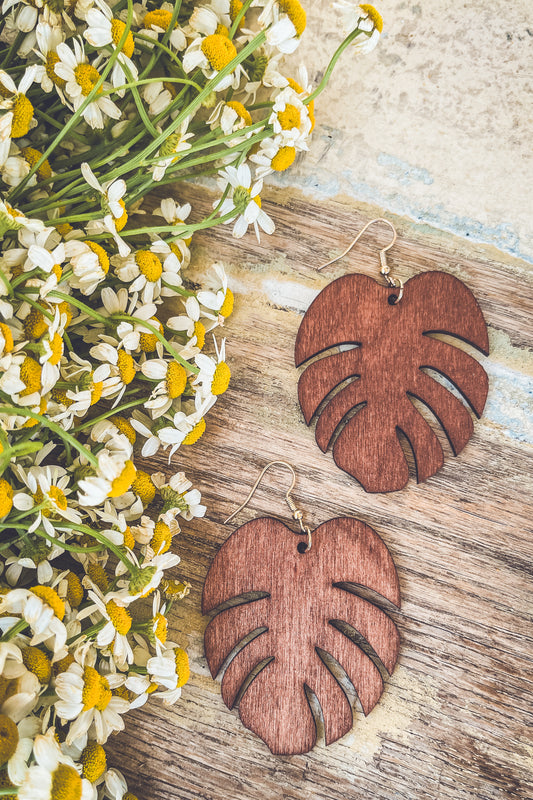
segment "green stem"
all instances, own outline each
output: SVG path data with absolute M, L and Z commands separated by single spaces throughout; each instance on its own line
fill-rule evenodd
M 344 51 L 360 33 L 367 33 L 357 28 L 350 33 L 337 49 L 331 59 L 320 83 L 310 95 L 302 101 L 304 105 L 307 105 L 316 99 L 325 88 L 330 78 L 334 68 L 338 60 Z
M 29 626 L 29 624 L 25 619 L 21 619 L 0 637 L 0 642 L 10 641 L 12 638 Z
M 101 421 L 106 419 L 111 416 L 115 416 L 120 413 L 134 407 L 145 404 L 147 398 L 145 398 L 130 401 L 114 408 L 110 409 L 106 412 L 96 417 L 90 419 L 72 429 L 75 433 L 89 427 L 92 427 Z
M 47 418 L 26 408 L 7 406 L 0 406 L 0 414 L 4 414 L 22 416 L 28 417 L 37 421 L 54 432 L 65 442 L 67 442 L 73 447 L 82 455 L 96 468 L 98 467 L 98 461 L 93 454 L 82 445 L 71 435 L 58 425 Z

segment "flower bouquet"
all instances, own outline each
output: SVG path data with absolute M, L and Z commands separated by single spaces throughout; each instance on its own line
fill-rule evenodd
M 220 224 L 232 224 L 233 237 L 242 237 L 251 225 L 257 236 L 275 229 L 260 200 L 263 178 L 287 169 L 305 149 L 314 125 L 313 101 L 325 86 L 335 62 L 347 46 L 371 50 L 381 32 L 381 18 L 372 6 L 336 3 L 347 33 L 318 86 L 311 90 L 305 68 L 294 78 L 285 74 L 280 59 L 296 49 L 307 20 L 299 0 L 211 0 L 207 4 L 88 0 L 3 0 L 0 27 L 0 526 L 0 795 L 29 800 L 75 800 L 106 797 L 127 800 L 134 798 L 119 770 L 108 768 L 104 746 L 110 734 L 124 728 L 124 715 L 154 696 L 169 704 L 176 702 L 189 675 L 187 653 L 167 638 L 169 612 L 189 591 L 187 580 L 174 574 L 180 558 L 170 548 L 183 523 L 206 512 L 199 492 L 176 466 L 153 474 L 142 469 L 142 458 L 161 451 L 169 463 L 179 448 L 193 445 L 206 429 L 205 417 L 231 380 L 223 338 L 215 334 L 232 312 L 233 298 L 222 264 L 213 264 L 211 284 L 197 290 L 187 278 L 193 233 Z M 209 216 L 197 221 L 186 199 L 187 181 L 213 175 L 221 191 Z M 148 215 L 141 205 L 154 187 L 169 187 L 169 195 Z

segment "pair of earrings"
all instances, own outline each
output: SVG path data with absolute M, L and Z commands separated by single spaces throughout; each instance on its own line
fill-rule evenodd
M 349 516 L 328 520 L 311 533 L 290 494 L 295 484 L 295 472 L 287 462 L 273 461 L 264 468 L 244 503 L 225 522 L 229 521 L 247 505 L 265 472 L 275 464 L 289 468 L 293 478 L 285 499 L 305 539 L 295 544 L 293 531 L 271 516 L 255 519 L 238 528 L 221 547 L 207 575 L 202 598 L 202 613 L 217 612 L 205 632 L 205 653 L 213 677 L 225 666 L 221 694 L 228 708 L 238 703 L 241 721 L 263 739 L 274 754 L 306 753 L 314 746 L 317 735 L 313 696 L 320 705 L 326 745 L 335 741 L 352 729 L 353 717 L 348 685 L 354 688 L 365 715 L 374 707 L 383 690 L 382 672 L 391 674 L 398 656 L 399 638 L 396 626 L 383 608 L 400 609 L 400 589 L 395 564 L 384 542 L 371 527 Z M 371 224 L 384 221 L 393 230 L 393 241 L 380 251 L 381 274 L 387 279 L 384 286 L 364 275 L 346 275 L 332 282 L 314 300 L 302 320 L 295 346 L 296 367 L 313 360 L 299 378 L 298 397 L 307 425 L 317 416 L 315 438 L 324 452 L 334 440 L 333 457 L 339 467 L 355 477 L 367 492 L 389 492 L 405 488 L 410 473 L 398 433 L 402 433 L 412 448 L 419 482 L 433 475 L 443 464 L 443 451 L 435 432 L 411 399 L 416 398 L 430 410 L 445 431 L 455 455 L 461 451 L 473 433 L 473 422 L 468 410 L 453 392 L 431 375 L 438 372 L 461 393 L 476 415 L 481 415 L 489 388 L 486 373 L 474 358 L 436 335 L 445 334 L 463 340 L 488 355 L 487 326 L 472 292 L 459 279 L 440 271 L 423 272 L 403 284 L 391 277 L 385 255 L 397 238 L 392 223 L 382 219 L 369 222 L 340 257 L 345 256 Z

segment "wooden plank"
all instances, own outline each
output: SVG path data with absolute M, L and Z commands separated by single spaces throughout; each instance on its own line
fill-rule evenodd
M 235 311 L 224 329 L 233 381 L 209 416 L 207 430 L 196 446 L 178 451 L 169 469 L 184 469 L 201 490 L 209 511 L 205 519 L 188 522 L 174 547 L 183 559 L 176 572 L 192 582 L 191 595 L 173 611 L 171 637 L 189 649 L 193 674 L 177 706 L 167 709 L 154 702 L 127 716 L 127 732 L 111 739 L 110 762 L 126 772 L 133 791 L 145 800 L 339 800 L 430 800 L 529 800 L 533 795 L 533 652 L 531 587 L 533 546 L 530 499 L 532 451 L 526 440 L 527 413 L 525 387 L 533 369 L 530 350 L 533 295 L 524 264 L 494 251 L 393 217 L 400 239 L 388 256 L 394 274 L 404 280 L 428 268 L 445 270 L 461 278 L 476 295 L 489 327 L 491 357 L 480 359 L 490 378 L 486 410 L 459 458 L 447 458 L 441 470 L 426 482 L 389 495 L 369 495 L 335 466 L 330 453 L 320 453 L 299 409 L 293 351 L 301 316 L 317 293 L 334 278 L 351 271 L 377 276 L 377 232 L 368 231 L 347 261 L 322 274 L 312 269 L 342 251 L 363 223 L 384 212 L 352 203 L 318 202 L 272 190 L 264 207 L 277 223 L 276 235 L 257 244 L 251 235 L 236 243 L 225 228 L 196 237 L 191 277 L 204 278 L 213 259 L 225 262 L 236 297 Z M 276 756 L 223 704 L 219 684 L 211 679 L 203 653 L 203 633 L 208 621 L 200 612 L 201 589 L 210 563 L 235 527 L 222 522 L 240 503 L 268 460 L 289 459 L 298 475 L 294 496 L 312 528 L 335 516 L 353 516 L 370 525 L 382 538 L 392 554 L 400 579 L 403 611 L 395 616 L 401 640 L 398 664 L 378 704 L 366 719 L 357 711 L 353 731 L 327 748 L 320 744 L 308 755 Z M 273 516 L 292 526 L 282 495 L 287 487 L 286 470 L 267 475 L 247 509 L 234 521 L 237 526 L 257 516 Z M 183 187 L 182 201 L 191 200 L 198 216 L 210 206 L 211 197 L 201 189 Z M 169 471 L 165 457 L 149 459 L 148 467 Z

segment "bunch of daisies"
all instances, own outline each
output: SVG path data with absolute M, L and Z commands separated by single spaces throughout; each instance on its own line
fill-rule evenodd
M 207 284 L 200 289 L 187 278 L 192 234 L 218 224 L 232 224 L 233 236 L 274 231 L 274 224 L 262 207 L 260 194 L 264 177 L 287 169 L 307 146 L 314 124 L 313 101 L 326 84 L 334 64 L 346 46 L 369 51 L 380 37 L 381 19 L 373 6 L 342 0 L 335 4 L 347 33 L 318 86 L 312 91 L 303 67 L 295 78 L 284 73 L 280 59 L 297 48 L 307 20 L 299 0 L 210 0 L 204 4 L 120 0 L 111 6 L 100 0 L 3 0 L 0 36 L 0 795 L 32 800 L 135 800 L 119 770 L 108 768 L 104 745 L 112 733 L 124 729 L 124 715 L 153 697 L 171 705 L 190 675 L 186 651 L 166 637 L 171 606 L 188 594 L 189 584 L 176 570 L 180 560 L 171 547 L 184 522 L 205 513 L 199 492 L 170 459 L 202 437 L 208 412 L 230 383 L 224 340 L 218 330 L 233 311 L 233 299 L 222 264 L 214 264 Z M 187 183 L 201 176 L 213 176 L 220 190 L 210 215 L 198 220 L 185 198 Z M 142 460 L 160 452 L 165 471 L 151 472 Z M 144 197 L 158 186 L 159 206 L 143 209 Z

